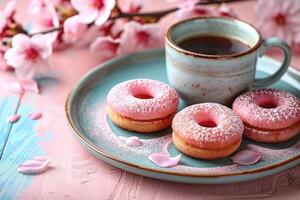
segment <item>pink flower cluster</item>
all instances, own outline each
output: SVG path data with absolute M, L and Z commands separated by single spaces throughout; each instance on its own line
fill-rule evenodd
M 292 45 L 296 50 L 298 46 L 298 51 L 300 52 L 300 0 L 281 0 L 271 1 L 259 0 L 256 8 L 257 16 L 259 20 L 259 24 L 258 25 L 261 31 L 265 37 L 275 36 L 285 40 L 289 45 Z
M 215 9 L 211 7 L 197 5 L 198 1 L 199 0 L 190 0 L 186 1 L 182 0 L 178 7 L 180 8 L 176 13 L 176 15 L 177 21 L 195 17 L 202 16 L 219 16 L 232 17 L 236 18 L 237 17 L 233 10 L 225 5 L 226 4 L 222 4 L 216 9 Z
M 116 0 L 32 0 L 29 6 L 29 11 L 32 17 L 32 26 L 30 30 L 22 31 L 18 32 L 9 38 L 9 45 L 1 47 L 0 52 L 0 63 L 2 69 L 14 69 L 17 76 L 28 78 L 36 78 L 44 74 L 50 67 L 49 59 L 53 50 L 71 44 L 90 44 L 90 49 L 94 52 L 98 53 L 102 61 L 109 59 L 116 56 L 148 48 L 162 47 L 162 36 L 160 28 L 157 24 L 141 24 L 137 22 L 119 19 L 113 21 L 109 19 L 116 4 Z M 11 2 L 1 14 L 0 29 L 1 36 L 7 32 L 7 27 L 14 21 L 15 3 Z M 143 6 L 143 1 L 123 1 L 122 9 L 127 12 L 138 12 Z M 46 31 L 56 29 L 58 31 L 53 31 L 46 34 L 35 34 Z M 7 38 L 1 37 L 2 41 Z
M 16 22 L 14 16 L 16 9 L 15 2 L 11 1 L 7 6 L 0 14 L 0 39 L 5 44 L 0 46 L 0 68 L 5 70 L 12 69 L 18 77 L 27 78 L 37 78 L 48 73 L 51 65 L 49 60 L 53 51 L 71 45 L 79 46 L 88 45 L 91 51 L 98 54 L 101 62 L 114 57 L 150 48 L 157 48 L 163 46 L 163 40 L 162 27 L 157 23 L 152 23 L 158 21 L 154 15 L 147 18 L 137 17 L 124 17 L 124 15 L 140 12 L 147 1 L 145 0 L 113 0 L 31 0 L 29 7 L 29 11 L 31 15 L 31 28 L 27 30 Z M 187 0 L 180 3 L 174 21 L 178 21 L 187 18 L 206 15 L 226 16 L 235 17 L 234 12 L 223 4 L 216 9 L 197 5 L 198 0 Z

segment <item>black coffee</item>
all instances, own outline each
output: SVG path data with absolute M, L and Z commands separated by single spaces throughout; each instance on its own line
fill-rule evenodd
M 186 39 L 181 42 L 177 45 L 183 49 L 194 52 L 202 54 L 211 55 L 225 55 L 238 53 L 246 50 L 250 47 L 246 44 L 242 42 L 232 38 L 221 37 L 217 36 L 207 36 L 203 35 L 205 36 L 198 36 Z

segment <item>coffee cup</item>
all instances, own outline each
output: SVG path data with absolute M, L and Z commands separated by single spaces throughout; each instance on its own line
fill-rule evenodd
M 216 102 L 226 105 L 230 105 L 237 96 L 244 91 L 252 87 L 263 87 L 268 86 L 278 81 L 285 72 L 290 64 L 291 58 L 290 48 L 286 42 L 278 38 L 273 37 L 264 39 L 255 27 L 247 23 L 237 19 L 222 17 L 201 17 L 185 20 L 177 23 L 171 26 L 168 30 L 165 37 L 166 65 L 168 79 L 170 83 L 177 91 L 182 99 L 191 104 L 205 102 Z M 195 45 L 201 45 L 201 41 L 210 42 L 217 42 L 210 38 L 223 38 L 240 42 L 244 44 L 248 47 L 238 52 L 225 52 L 207 53 L 204 46 L 199 53 L 183 46 L 183 42 L 192 38 L 206 37 L 206 39 L 198 39 L 199 44 L 194 41 Z M 257 60 L 271 47 L 276 47 L 282 50 L 284 54 L 284 59 L 279 69 L 273 74 L 264 78 L 255 78 Z M 193 40 L 185 43 L 188 45 L 193 45 Z M 221 44 L 216 43 L 216 48 Z

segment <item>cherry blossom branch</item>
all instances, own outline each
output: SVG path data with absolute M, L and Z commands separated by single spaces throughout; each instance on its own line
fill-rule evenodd
M 116 10 L 117 14 L 114 16 L 110 17 L 110 20 L 113 20 L 121 18 L 126 18 L 130 20 L 140 18 L 149 18 L 151 22 L 156 22 L 162 18 L 163 17 L 169 14 L 178 10 L 179 9 L 178 7 L 169 9 L 167 10 L 155 12 L 135 13 L 130 13 L 122 12 L 117 6 Z M 213 4 L 230 3 L 234 2 L 251 1 L 249 0 L 201 0 L 195 5 L 208 5 Z M 44 31 L 28 34 L 25 30 L 22 32 L 27 33 L 27 35 L 31 37 L 32 36 L 42 34 L 46 34 L 51 33 L 57 31 L 61 31 L 63 30 L 63 26 L 60 26 L 55 28 Z M 90 24 L 88 25 L 90 26 L 94 25 L 92 24 L 94 23 Z
M 125 13 L 121 12 L 120 15 L 114 17 L 111 19 L 124 18 L 133 19 L 137 17 L 156 17 L 157 21 L 158 20 L 166 15 L 176 11 L 180 8 L 177 7 L 176 8 L 172 8 L 167 10 L 155 12 L 137 13 Z M 201 0 L 195 5 L 209 5 L 214 4 L 229 3 L 236 2 L 249 1 L 251 0 Z
M 28 34 L 27 32 L 27 35 L 31 37 L 35 35 L 44 34 L 53 33 L 51 32 L 59 31 L 63 30 L 63 26 L 59 26 L 61 27 L 58 27 L 44 31 L 34 33 Z M 26 33 L 26 31 L 22 31 L 25 33 Z

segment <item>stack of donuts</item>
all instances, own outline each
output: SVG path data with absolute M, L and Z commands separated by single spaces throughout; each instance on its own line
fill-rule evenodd
M 114 123 L 121 128 L 142 133 L 151 133 L 172 126 L 173 131 L 172 136 L 173 142 L 177 149 L 189 156 L 202 159 L 216 159 L 226 157 L 232 154 L 239 148 L 243 136 L 258 142 L 271 143 L 283 142 L 296 136 L 300 131 L 300 100 L 295 96 L 285 91 L 274 89 L 260 89 L 247 91 L 236 98 L 233 104 L 232 109 L 217 103 L 202 103 L 189 106 L 177 113 L 179 101 L 179 97 L 175 90 L 166 84 L 155 80 L 145 79 L 135 79 L 120 83 L 111 89 L 107 97 L 108 106 L 107 110 L 109 116 Z

